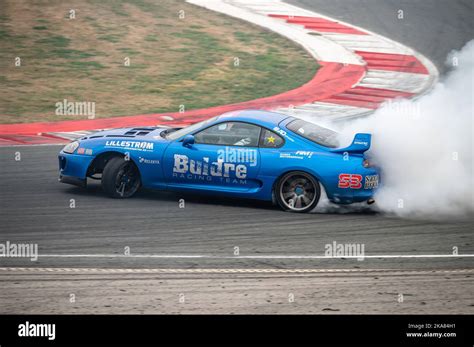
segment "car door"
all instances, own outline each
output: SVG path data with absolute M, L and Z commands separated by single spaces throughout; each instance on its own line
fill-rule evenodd
M 182 141 L 175 141 L 168 146 L 164 156 L 164 173 L 167 185 L 172 188 L 177 187 L 196 189 L 244 192 L 258 189 L 260 183 L 257 179 L 260 164 L 258 146 L 261 128 L 256 125 L 244 122 L 229 121 L 219 123 L 194 133 L 194 144 L 184 147 Z

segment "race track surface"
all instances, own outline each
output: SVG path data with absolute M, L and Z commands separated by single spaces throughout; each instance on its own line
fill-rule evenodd
M 433 220 L 406 220 L 374 213 L 369 210 L 355 213 L 320 213 L 302 214 L 286 213 L 265 202 L 204 197 L 163 192 L 142 191 L 135 198 L 120 200 L 108 198 L 94 180 L 88 190 L 57 182 L 57 146 L 1 148 L 2 166 L 2 240 L 39 243 L 40 254 L 100 254 L 105 255 L 124 254 L 124 247 L 130 247 L 131 258 L 41 258 L 36 262 L 14 258 L 3 259 L 1 263 L 40 266 L 176 266 L 221 267 L 227 266 L 264 267 L 268 265 L 279 267 L 362 267 L 419 268 L 430 267 L 434 264 L 443 268 L 474 265 L 473 260 L 464 258 L 442 259 L 366 259 L 362 262 L 355 259 L 340 260 L 302 259 L 234 259 L 234 247 L 239 247 L 240 256 L 324 255 L 325 245 L 332 242 L 365 244 L 365 255 L 452 254 L 452 247 L 457 246 L 461 253 L 474 253 L 472 238 L 473 219 Z M 133 254 L 196 255 L 230 257 L 223 259 L 217 258 L 187 259 L 133 258 Z M 20 149 L 23 159 L 17 162 L 14 155 Z M 181 197 L 185 202 L 185 208 L 178 207 Z M 70 199 L 74 199 L 75 208 L 70 207 Z
M 474 273 L 474 258 L 394 258 L 338 259 L 299 258 L 324 255 L 324 245 L 331 242 L 364 243 L 366 255 L 450 255 L 455 245 L 461 254 L 473 254 L 472 233 L 474 222 L 472 218 L 444 221 L 399 219 L 367 211 L 358 213 L 300 214 L 285 213 L 267 203 L 241 200 L 212 199 L 168 193 L 144 191 L 128 201 L 107 198 L 98 185 L 85 189 L 58 183 L 57 178 L 57 146 L 1 148 L 2 193 L 1 198 L 1 242 L 38 243 L 40 257 L 37 261 L 21 258 L 1 258 L 2 267 L 26 267 L 27 271 L 0 271 L 0 280 L 3 289 L 0 294 L 0 313 L 315 313 L 473 313 L 472 277 Z M 81 298 L 73 304 L 67 300 L 71 292 Z M 146 273 L 146 269 L 164 269 L 172 272 Z M 16 151 L 21 151 L 22 161 L 14 161 Z M 179 208 L 178 200 L 185 198 L 185 208 Z M 130 256 L 124 256 L 124 247 L 130 247 Z M 400 293 L 404 295 L 404 303 L 398 302 Z M 240 251 L 239 257 L 234 255 L 236 245 Z M 71 199 L 75 200 L 75 208 L 70 208 Z M 295 298 L 291 303 L 287 300 L 291 294 Z M 187 300 L 180 303 L 181 294 Z M 201 272 L 213 268 L 211 273 Z M 126 274 L 120 269 L 130 269 Z M 203 258 L 187 258 L 199 255 Z

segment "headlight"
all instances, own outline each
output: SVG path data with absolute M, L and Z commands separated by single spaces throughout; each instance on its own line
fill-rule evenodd
M 63 148 L 63 152 L 71 154 L 79 147 L 79 143 L 78 141 L 74 141 L 68 144 Z

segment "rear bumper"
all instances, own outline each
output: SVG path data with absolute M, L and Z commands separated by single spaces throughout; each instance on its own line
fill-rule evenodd
M 373 198 L 379 186 L 380 182 L 380 175 L 378 170 L 370 168 L 371 169 L 365 169 L 362 173 L 361 189 L 353 190 L 353 202 L 363 202 Z
M 369 201 L 367 200 L 373 199 L 376 192 L 380 184 L 380 176 L 379 171 L 375 168 L 361 168 L 361 169 L 350 175 L 350 184 L 353 186 L 345 187 L 339 187 L 331 192 L 327 192 L 330 200 L 339 204 L 348 204 Z M 338 184 L 336 181 L 334 184 Z
M 59 181 L 62 183 L 64 183 L 73 185 L 81 187 L 86 187 L 87 185 L 87 181 L 86 179 L 82 179 L 77 177 L 60 175 L 59 177 Z

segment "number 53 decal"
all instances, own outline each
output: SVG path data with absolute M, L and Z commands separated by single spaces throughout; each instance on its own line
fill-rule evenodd
M 361 182 L 362 180 L 362 175 L 356 174 L 340 174 L 339 177 L 338 187 L 341 188 L 345 188 L 360 189 L 362 186 Z

